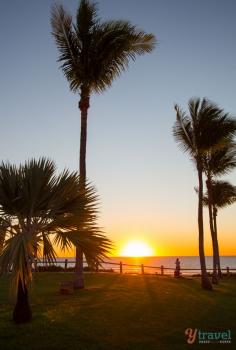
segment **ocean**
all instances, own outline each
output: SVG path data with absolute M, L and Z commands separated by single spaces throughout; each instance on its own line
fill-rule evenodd
M 169 256 L 171 257 L 163 256 L 157 257 L 156 255 L 151 257 L 112 257 L 106 260 L 101 266 L 105 269 L 112 269 L 116 272 L 120 271 L 119 263 L 122 262 L 123 273 L 141 273 L 142 269 L 140 264 L 144 264 L 144 273 L 160 273 L 160 268 L 163 264 L 165 274 L 173 274 L 173 270 L 175 269 L 175 262 L 178 257 L 180 262 L 181 269 L 190 269 L 182 272 L 184 274 L 191 274 L 200 272 L 200 264 L 198 256 Z M 228 267 L 231 269 L 236 269 L 236 256 L 221 256 L 221 265 L 222 269 L 226 269 Z M 206 256 L 206 264 L 208 269 L 212 269 L 212 256 Z M 73 267 L 74 265 L 75 258 L 66 258 L 68 261 L 68 267 Z M 57 260 L 58 264 L 64 267 L 65 258 L 58 258 Z

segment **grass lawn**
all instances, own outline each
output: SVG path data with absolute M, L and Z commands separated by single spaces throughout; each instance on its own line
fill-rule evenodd
M 31 292 L 31 302 L 33 314 L 33 321 L 29 324 L 17 326 L 11 322 L 11 317 L 14 301 L 13 297 L 9 294 L 9 283 L 7 278 L 0 278 L 0 350 L 82 350 L 104 349 L 108 350 L 139 349 L 151 350 L 174 349 L 223 349 L 236 348 L 236 278 L 226 278 L 211 292 L 201 290 L 198 279 L 175 279 L 171 277 L 144 275 L 94 274 L 86 274 L 86 289 L 77 291 L 72 295 L 60 295 L 58 291 L 59 282 L 72 279 L 72 273 L 38 273 L 34 276 L 34 280 Z M 190 345 L 186 343 L 184 332 L 189 327 L 209 331 L 220 331 L 231 329 L 232 335 L 232 344 L 196 344 Z

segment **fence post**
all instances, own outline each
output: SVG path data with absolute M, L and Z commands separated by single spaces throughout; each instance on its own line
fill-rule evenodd
M 124 273 L 123 272 L 123 265 L 121 261 L 120 262 L 120 274 Z
M 67 269 L 67 265 L 68 261 L 69 260 L 65 259 L 65 268 L 64 266 L 66 272 Z
M 161 265 L 161 275 L 164 275 L 164 267 L 165 266 Z
M 145 265 L 141 264 L 141 273 L 144 274 L 144 266 Z
M 227 276 L 230 276 L 230 271 L 229 267 L 226 268 L 227 272 Z

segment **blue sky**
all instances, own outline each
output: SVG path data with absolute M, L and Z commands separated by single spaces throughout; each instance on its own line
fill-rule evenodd
M 189 98 L 193 96 L 207 97 L 216 102 L 228 112 L 236 115 L 236 42 L 236 2 L 232 0 L 191 1 L 187 0 L 135 0 L 99 0 L 100 16 L 105 19 L 127 19 L 147 31 L 155 34 L 159 44 L 152 54 L 143 56 L 130 65 L 130 69 L 114 82 L 113 86 L 102 95 L 92 95 L 89 113 L 88 128 L 87 171 L 89 178 L 95 185 L 101 197 L 101 213 L 100 222 L 109 236 L 120 246 L 129 238 L 144 239 L 155 245 L 159 254 L 171 254 L 175 248 L 177 254 L 197 254 L 196 197 L 193 188 L 196 184 L 196 173 L 187 156 L 181 153 L 174 141 L 171 132 L 175 117 L 173 106 L 177 101 L 184 109 Z M 78 168 L 80 119 L 77 106 L 79 96 L 69 91 L 68 84 L 59 68 L 57 61 L 58 53 L 50 32 L 50 10 L 53 0 L 32 1 L 2 0 L 0 4 L 0 41 L 1 45 L 0 86 L 1 92 L 0 115 L 1 122 L 0 133 L 1 159 L 17 163 L 32 157 L 47 156 L 55 160 L 59 169 L 67 167 L 73 170 Z M 227 248 L 235 237 L 235 205 L 221 212 L 219 219 L 221 232 L 220 241 L 225 254 L 236 254 L 236 247 Z M 67 0 L 61 1 L 70 12 L 74 13 L 80 1 Z M 210 241 L 206 216 L 206 233 L 208 246 Z M 235 172 L 228 177 L 236 184 Z

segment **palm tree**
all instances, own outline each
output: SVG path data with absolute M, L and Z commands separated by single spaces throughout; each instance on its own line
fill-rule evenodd
M 207 180 L 206 179 L 207 195 L 204 199 L 204 204 L 208 205 L 209 217 L 210 229 L 212 238 L 213 252 L 213 272 L 212 283 L 218 283 L 217 272 L 217 265 L 218 267 L 218 278 L 221 275 L 219 249 L 217 234 L 214 229 L 213 210 L 212 193 L 212 189 L 214 178 L 222 175 L 227 174 L 236 167 L 236 150 L 235 143 L 230 143 L 223 148 L 216 150 L 209 150 L 204 157 L 204 170 Z
M 204 238 L 203 215 L 203 172 L 204 168 L 203 159 L 206 152 L 211 149 L 218 148 L 224 145 L 227 140 L 232 138 L 229 132 L 232 128 L 233 121 L 227 118 L 221 109 L 207 99 L 200 100 L 199 97 L 195 99 L 190 99 L 188 104 L 189 110 L 189 114 L 187 114 L 180 109 L 178 105 L 175 105 L 177 119 L 173 129 L 173 134 L 183 151 L 188 153 L 195 164 L 198 176 L 198 220 L 199 242 L 199 252 L 201 271 L 201 280 L 202 288 L 211 290 L 212 286 L 207 274 L 204 250 Z
M 52 10 L 52 33 L 54 37 L 60 54 L 59 59 L 62 63 L 61 67 L 70 85 L 72 91 L 80 94 L 79 107 L 81 114 L 80 149 L 80 173 L 81 179 L 86 179 L 86 151 L 87 129 L 87 119 L 90 100 L 91 93 L 101 93 L 111 85 L 114 79 L 127 69 L 130 60 L 135 60 L 136 56 L 152 51 L 155 46 L 156 42 L 155 38 L 153 34 L 147 34 L 143 31 L 138 29 L 127 21 L 108 21 L 102 22 L 98 17 L 98 10 L 96 5 L 88 0 L 81 0 L 76 16 L 76 22 L 73 24 L 71 15 L 66 12 L 62 6 L 54 6 Z M 76 253 L 77 269 L 75 284 L 75 288 L 84 288 L 84 283 L 83 276 L 81 273 L 83 269 L 83 252 L 77 246 Z
M 32 318 L 28 295 L 28 291 L 32 276 L 31 267 L 35 257 L 43 256 L 45 262 L 51 263 L 55 261 L 56 257 L 54 246 L 59 246 L 63 249 L 70 249 L 74 245 L 81 246 L 88 261 L 99 262 L 105 257 L 110 247 L 110 241 L 96 228 L 97 206 L 97 196 L 94 189 L 89 185 L 85 184 L 82 188 L 77 174 L 66 170 L 57 176 L 55 166 L 52 161 L 43 158 L 38 161 L 32 160 L 18 167 L 3 162 L 0 167 L 0 214 L 1 226 L 5 226 L 5 230 L 0 230 L 0 237 L 4 242 L 0 257 L 0 274 L 11 272 L 14 288 L 17 293 L 17 300 L 12 317 L 16 323 L 29 322 Z
M 213 218 L 213 226 L 216 244 L 216 252 L 215 250 L 216 258 L 216 265 L 215 270 L 217 267 L 218 277 L 221 277 L 222 273 L 221 272 L 220 257 L 218 243 L 217 221 L 217 217 L 218 209 L 223 208 L 234 203 L 236 200 L 236 186 L 234 186 L 228 182 L 226 181 L 221 181 L 217 180 L 219 181 L 213 181 L 211 185 L 211 201 L 213 212 L 212 214 Z M 205 194 L 204 199 L 204 203 L 205 205 L 209 205 L 209 193 L 208 190 Z M 216 271 L 213 272 L 216 274 Z

